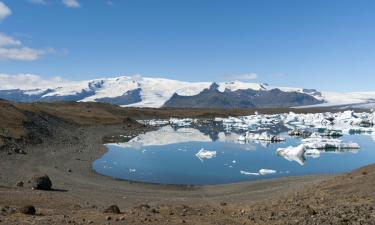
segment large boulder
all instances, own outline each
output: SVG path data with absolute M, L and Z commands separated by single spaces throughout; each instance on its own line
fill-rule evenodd
M 52 183 L 50 179 L 47 175 L 34 175 L 31 181 L 32 185 L 32 188 L 38 190 L 51 190 L 52 186 Z
M 34 215 L 36 214 L 36 210 L 34 206 L 30 205 L 26 205 L 26 206 L 20 208 L 19 211 L 21 213 L 29 215 Z
M 119 214 L 121 213 L 119 207 L 116 205 L 113 205 L 109 206 L 105 211 L 104 209 L 104 213 L 108 213 Z

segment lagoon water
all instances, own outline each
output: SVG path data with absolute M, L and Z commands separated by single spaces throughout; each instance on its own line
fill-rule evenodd
M 243 143 L 237 142 L 240 132 L 233 131 L 213 130 L 203 126 L 185 128 L 168 126 L 160 127 L 158 131 L 151 131 L 134 138 L 127 142 L 107 143 L 108 152 L 93 163 L 94 170 L 100 174 L 126 180 L 151 183 L 172 184 L 202 185 L 211 184 L 223 184 L 281 177 L 347 172 L 359 167 L 370 164 L 375 162 L 375 141 L 371 135 L 346 135 L 340 138 L 347 142 L 356 142 L 362 147 L 357 150 L 349 150 L 340 152 L 334 151 L 321 151 L 320 155 L 313 157 L 302 157 L 293 161 L 288 160 L 276 154 L 276 149 L 280 147 L 297 146 L 301 143 L 301 138 L 288 137 L 286 133 L 279 134 L 286 137 L 286 141 L 277 143 L 257 142 Z M 216 152 L 216 156 L 209 158 L 200 158 L 195 155 L 202 149 Z M 275 173 L 258 173 L 263 169 L 267 169 Z

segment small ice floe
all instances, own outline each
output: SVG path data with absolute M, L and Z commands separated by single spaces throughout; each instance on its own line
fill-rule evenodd
M 278 148 L 276 151 L 279 156 L 281 156 L 289 161 L 295 161 L 301 165 L 305 165 L 304 164 L 305 159 L 304 158 L 305 148 L 303 144 L 300 145 L 296 147 L 291 146 L 284 148 Z
M 267 169 L 260 169 L 259 172 L 260 175 L 265 175 L 274 174 L 278 171 L 275 170 Z
M 246 175 L 260 176 L 260 175 L 264 176 L 265 175 L 274 174 L 278 171 L 275 170 L 267 169 L 261 169 L 257 172 L 252 172 L 244 171 L 240 171 L 241 174 Z
M 235 164 L 236 162 L 236 160 L 233 160 L 232 163 Z
M 245 132 L 247 133 L 243 136 L 242 134 L 238 139 L 239 141 L 250 140 L 268 141 L 269 142 L 278 142 L 285 141 L 285 138 L 278 136 L 269 134 L 266 132 L 261 133 L 257 133 Z
M 135 173 L 136 171 L 136 169 L 129 169 L 130 174 L 131 173 Z
M 200 149 L 198 153 L 195 154 L 197 158 L 198 157 L 202 162 L 205 159 L 211 159 L 215 157 L 216 157 L 216 151 L 212 151 L 206 150 L 202 148 L 203 149 Z
M 244 175 L 249 175 L 258 176 L 261 174 L 252 172 L 244 171 L 240 171 L 240 173 Z

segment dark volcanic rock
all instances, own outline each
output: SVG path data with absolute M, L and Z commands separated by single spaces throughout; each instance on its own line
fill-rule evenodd
M 210 88 L 204 90 L 198 94 L 193 96 L 182 96 L 175 94 L 165 103 L 163 107 L 194 108 L 267 108 L 283 108 L 323 103 L 321 101 L 308 94 L 297 92 L 284 92 L 279 89 L 265 90 L 254 90 L 250 89 L 231 91 L 226 89 L 223 93 L 217 89 L 218 85 L 214 83 Z
M 113 104 L 118 105 L 126 105 L 140 102 L 142 101 L 140 93 L 141 91 L 140 87 L 136 89 L 127 91 L 127 92 L 120 96 L 116 97 L 111 97 L 101 98 L 95 99 L 95 101 L 100 102 Z
M 29 215 L 34 215 L 36 214 L 36 210 L 34 206 L 30 205 L 26 205 L 26 206 L 20 208 L 19 211 L 21 213 Z
M 105 211 L 104 209 L 104 213 L 108 213 L 119 214 L 121 213 L 119 207 L 116 205 L 113 205 L 109 206 Z
M 52 184 L 52 183 L 50 179 L 47 175 L 36 175 L 32 178 L 31 182 L 32 184 L 32 188 L 38 190 L 51 190 Z

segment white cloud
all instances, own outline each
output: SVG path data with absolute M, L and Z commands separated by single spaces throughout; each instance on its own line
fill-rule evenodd
M 43 89 L 57 87 L 67 83 L 69 83 L 69 81 L 67 81 L 58 76 L 49 78 L 48 79 L 44 79 L 37 75 L 31 74 L 17 74 L 13 75 L 7 74 L 1 74 L 0 72 L 0 89 L 2 90 L 17 89 L 30 90 L 39 88 Z
M 225 79 L 232 80 L 254 80 L 258 78 L 258 75 L 255 73 L 247 73 L 243 74 L 233 75 L 225 76 Z
M 26 47 L 22 47 L 20 48 L 0 48 L 0 60 L 12 60 L 29 61 L 33 61 L 38 59 L 42 56 L 48 53 L 53 52 L 53 49 L 35 49 Z
M 12 60 L 29 61 L 33 61 L 38 59 L 44 55 L 49 53 L 53 53 L 56 51 L 55 50 L 51 48 L 43 49 L 37 49 L 24 46 L 22 46 L 22 42 L 2 33 L 0 33 L 0 60 Z
M 12 14 L 12 12 L 4 3 L 0 1 L 0 21 L 2 20 L 8 16 Z
M 0 33 L 0 47 L 5 46 L 18 46 L 22 44 L 21 41 L 15 39 L 11 37 L 6 35 L 7 34 Z
M 80 3 L 76 0 L 62 0 L 62 2 L 66 7 L 73 8 L 78 8 L 80 7 Z
M 47 4 L 47 0 L 29 0 L 30 3 L 36 4 L 40 4 L 44 5 Z

